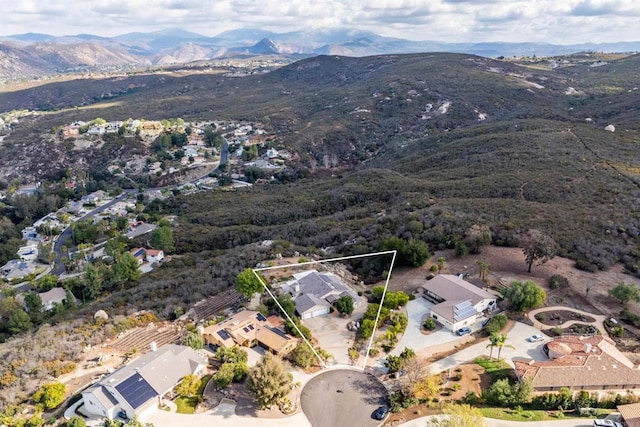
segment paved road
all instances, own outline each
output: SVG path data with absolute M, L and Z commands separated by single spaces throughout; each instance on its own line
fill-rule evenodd
M 55 242 L 53 249 L 56 255 L 54 266 L 50 274 L 59 275 L 65 273 L 65 268 L 62 262 L 63 255 L 62 252 L 62 247 L 66 246 L 70 252 L 74 250 L 75 246 L 71 239 L 72 236 L 71 227 L 67 227 L 58 237 Z M 79 219 L 80 220 L 88 219 L 93 217 L 124 198 L 130 194 L 137 192 L 137 189 L 125 189 L 122 194 L 118 196 L 109 202 L 89 212 Z M 228 142 L 224 138 L 221 150 L 220 162 L 213 171 L 206 174 L 191 181 L 192 183 L 211 173 L 219 171 L 221 166 L 225 165 L 228 160 Z M 168 187 L 149 188 L 149 190 L 161 190 Z
M 62 247 L 65 246 L 69 249 L 69 252 L 73 251 L 75 245 L 71 239 L 72 235 L 71 227 L 67 227 L 58 237 L 56 240 L 53 248 L 56 256 L 54 267 L 50 273 L 59 276 L 65 272 L 65 268 L 62 262 L 63 255 L 62 252 Z M 137 190 L 126 189 L 118 196 L 109 202 L 92 210 L 78 220 L 83 220 L 91 218 L 108 208 Z
M 546 357 L 542 351 L 543 342 L 531 343 L 525 339 L 534 334 L 539 334 L 547 338 L 540 330 L 520 322 L 516 322 L 513 328 L 507 334 L 508 338 L 506 345 L 513 345 L 515 349 L 504 347 L 500 356 L 513 367 L 513 358 L 528 358 L 536 360 L 546 360 Z M 483 342 L 473 345 L 450 356 L 435 362 L 431 366 L 432 373 L 442 372 L 455 367 L 461 364 L 469 362 L 480 356 L 488 356 L 490 351 L 487 347 L 488 341 Z M 493 356 L 497 357 L 497 349 L 494 349 Z

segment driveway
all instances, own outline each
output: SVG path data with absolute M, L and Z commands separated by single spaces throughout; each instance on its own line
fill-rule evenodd
M 339 315 L 335 312 L 330 314 L 303 320 L 303 324 L 311 330 L 313 336 L 318 342 L 321 348 L 332 354 L 336 364 L 350 365 L 350 360 L 348 354 L 348 349 L 353 346 L 355 340 L 356 332 L 348 330 L 347 324 L 355 319 L 361 318 L 366 310 L 368 304 L 366 298 L 361 297 L 359 304 L 350 317 L 346 318 Z
M 389 354 L 397 356 L 406 348 L 410 348 L 419 353 L 426 349 L 443 344 L 451 343 L 453 345 L 461 344 L 474 338 L 471 335 L 460 337 L 442 327 L 428 334 L 421 333 L 422 320 L 425 314 L 429 312 L 433 304 L 423 298 L 419 297 L 408 302 L 406 306 L 408 321 L 407 328 L 396 346 Z M 377 367 L 384 367 L 384 359 L 380 359 L 376 364 Z M 480 322 L 470 328 L 474 331 L 480 328 Z
M 535 334 L 542 335 L 546 340 L 548 337 L 540 332 L 540 330 L 520 322 L 515 322 L 514 327 L 507 334 L 507 338 L 506 345 L 511 345 L 515 347 L 514 349 L 506 347 L 502 349 L 501 356 L 509 365 L 513 367 L 513 358 L 527 358 L 537 360 L 545 360 L 547 359 L 542 350 L 543 342 L 529 343 L 526 338 Z M 441 372 L 455 367 L 461 364 L 471 361 L 480 356 L 488 356 L 490 351 L 487 347 L 488 341 L 482 342 L 468 347 L 450 356 L 435 362 L 431 366 L 431 372 L 436 373 Z M 497 357 L 497 347 L 493 352 L 493 356 Z

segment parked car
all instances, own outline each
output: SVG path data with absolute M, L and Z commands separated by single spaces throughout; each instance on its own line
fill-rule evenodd
M 608 427 L 606 426 L 615 427 L 622 427 L 622 424 L 618 422 L 606 419 L 597 419 L 593 421 L 593 426 L 596 427 Z
M 373 418 L 377 420 L 382 420 L 389 414 L 390 410 L 389 406 L 385 405 L 382 405 L 376 409 L 373 414 Z
M 457 330 L 456 333 L 458 336 L 462 336 L 471 333 L 471 329 L 468 327 L 464 327 Z
M 484 327 L 490 322 L 491 318 L 486 318 L 482 321 L 481 326 Z
M 525 339 L 529 342 L 539 342 L 544 340 L 544 338 L 543 336 L 538 334 L 535 334 Z

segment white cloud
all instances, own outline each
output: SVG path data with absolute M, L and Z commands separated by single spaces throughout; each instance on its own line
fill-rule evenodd
M 280 32 L 322 27 L 352 27 L 375 32 L 380 34 L 417 40 L 464 41 L 543 41 L 555 43 L 601 42 L 638 39 L 637 21 L 640 14 L 640 1 L 635 0 L 351 0 L 218 0 L 209 2 L 200 0 L 21 0 L 4 3 L 0 20 L 0 34 L 40 32 L 58 35 L 84 33 L 112 36 L 133 31 L 152 31 L 170 28 L 181 28 L 211 36 L 226 30 L 240 28 L 257 28 Z

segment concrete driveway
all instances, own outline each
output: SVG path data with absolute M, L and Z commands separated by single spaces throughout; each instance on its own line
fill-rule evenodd
M 507 334 L 508 339 L 505 345 L 513 345 L 515 349 L 504 347 L 502 350 L 501 356 L 510 366 L 514 366 L 512 359 L 517 357 L 538 360 L 545 360 L 547 359 L 542 350 L 543 342 L 530 343 L 525 339 L 531 335 L 538 334 L 548 339 L 548 337 L 540 332 L 540 330 L 520 322 L 516 322 L 514 326 Z M 488 341 L 483 342 L 473 345 L 439 361 L 435 362 L 430 366 L 433 373 L 441 372 L 455 367 L 461 364 L 471 361 L 480 356 L 488 356 L 490 351 L 487 347 Z M 493 351 L 493 356 L 497 357 L 497 347 Z
M 349 331 L 347 327 L 348 323 L 363 316 L 368 304 L 366 298 L 361 297 L 358 306 L 349 318 L 345 318 L 341 316 L 336 312 L 330 314 L 303 320 L 303 324 L 311 330 L 313 336 L 318 342 L 321 348 L 332 354 L 336 364 L 350 365 L 350 360 L 348 354 L 348 349 L 353 346 L 356 335 L 356 331 Z

